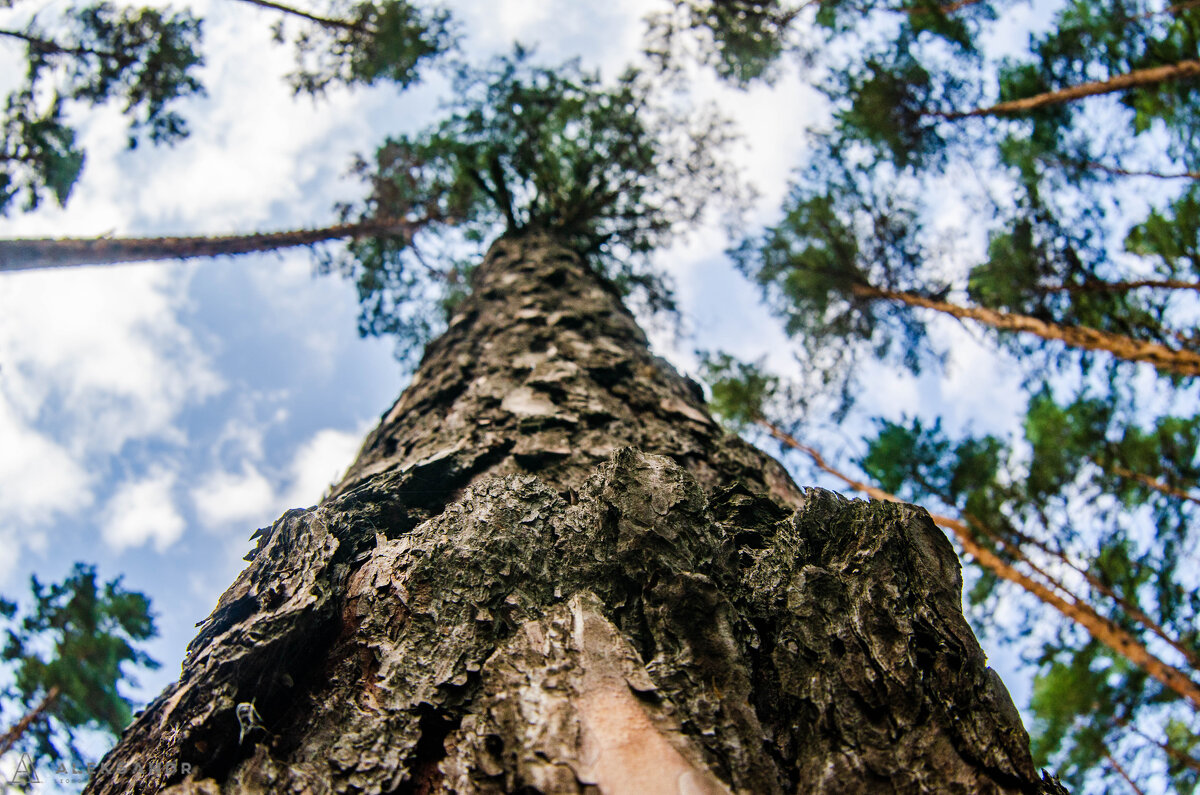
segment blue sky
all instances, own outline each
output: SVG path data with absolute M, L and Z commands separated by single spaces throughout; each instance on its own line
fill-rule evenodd
M 353 287 L 336 277 L 315 278 L 306 251 L 188 264 L 151 264 L 0 276 L 0 547 L 0 594 L 23 593 L 29 575 L 58 580 L 75 561 L 95 562 L 105 578 L 117 576 L 152 597 L 162 635 L 149 648 L 164 668 L 141 677 L 146 698 L 176 676 L 186 643 L 240 568 L 252 533 L 287 509 L 314 504 L 353 458 L 360 441 L 405 383 L 388 341 L 358 338 Z M 194 134 L 175 148 L 124 150 L 125 122 L 111 109 L 79 115 L 88 164 L 68 206 L 0 219 L 0 237 L 227 233 L 326 225 L 335 201 L 356 197 L 357 186 L 343 177 L 354 153 L 369 153 L 385 134 L 415 129 L 433 116 L 441 81 L 401 95 L 386 89 L 333 92 L 320 102 L 293 98 L 283 78 L 293 65 L 291 50 L 269 42 L 274 15 L 242 3 L 197 3 L 195 9 L 206 18 L 206 98 L 184 104 Z M 756 292 L 724 260 L 725 235 L 714 222 L 658 255 L 658 263 L 674 276 L 683 310 L 683 334 L 652 333 L 656 349 L 683 369 L 693 368 L 695 348 L 723 349 L 788 371 L 791 347 L 758 302 Z M 576 54 L 611 74 L 635 57 L 649 0 L 610 0 L 604 3 L 462 0 L 448 4 L 469 35 L 464 49 L 474 57 L 509 50 L 514 39 L 533 44 L 550 64 Z M 919 381 L 880 366 L 865 367 L 863 414 L 942 413 L 950 429 L 1008 430 L 1023 406 L 1015 381 L 976 334 L 950 323 L 938 325 L 951 356 L 941 375 Z M 718 99 L 747 135 L 734 156 L 761 194 L 752 220 L 768 222 L 777 210 L 791 168 L 804 152 L 804 127 L 821 117 L 816 94 L 785 74 L 774 90 L 726 91 L 702 75 L 702 91 Z M 834 455 L 857 445 L 862 425 L 826 429 L 821 443 Z M 30 0 L 0 14 L 0 24 L 11 25 L 32 10 L 52 20 L 54 0 Z M 0 49 L 0 90 L 21 69 L 15 49 Z M 1026 690 L 1006 654 L 997 663 L 1021 704 Z M 964 207 L 943 218 L 948 229 L 967 226 Z M 820 483 L 805 470 L 797 478 L 803 484 Z

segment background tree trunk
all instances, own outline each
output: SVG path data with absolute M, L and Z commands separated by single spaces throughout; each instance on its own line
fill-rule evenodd
M 1034 769 L 1018 714 L 962 617 L 960 568 L 951 546 L 924 511 L 910 506 L 850 501 L 825 491 L 798 491 L 779 464 L 719 428 L 705 410 L 699 388 L 655 356 L 614 290 L 553 239 L 536 235 L 497 243 L 475 275 L 474 289 L 332 495 L 314 509 L 290 511 L 258 537 L 249 562 L 190 645 L 180 679 L 141 713 L 93 777 L 88 792 L 304 792 L 864 792 L 1062 792 Z
M 70 238 L 14 239 L 0 240 L 0 272 L 87 265 L 107 265 L 160 260 L 178 260 L 247 254 L 311 245 L 338 239 L 354 239 L 385 234 L 395 234 L 410 238 L 416 224 L 411 222 L 382 220 L 334 225 L 330 227 L 237 235 L 186 237 L 126 238 Z

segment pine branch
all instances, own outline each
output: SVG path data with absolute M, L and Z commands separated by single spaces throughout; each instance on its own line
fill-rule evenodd
M 1146 177 L 1164 180 L 1181 179 L 1200 180 L 1200 172 L 1192 171 L 1175 172 L 1171 173 L 1148 170 L 1130 170 L 1093 161 L 1066 161 L 1053 158 L 1039 158 L 1043 162 L 1056 165 L 1092 169 L 1116 176 L 1135 177 Z
M 124 64 L 131 63 L 132 59 L 128 55 L 106 50 L 100 50 L 79 46 L 65 46 L 53 41 L 25 32 L 6 29 L 0 29 L 0 36 L 18 39 L 28 44 L 30 48 L 44 54 L 55 55 L 67 55 L 79 57 L 91 56 L 114 59 Z
M 851 289 L 854 295 L 865 298 L 891 300 L 911 306 L 933 309 L 960 319 L 968 318 L 1000 330 L 1030 333 L 1048 340 L 1061 341 L 1069 346 L 1090 350 L 1101 350 L 1128 361 L 1149 363 L 1164 372 L 1185 376 L 1200 376 L 1200 354 L 1186 350 L 1176 350 L 1156 342 L 1140 340 L 1085 326 L 1066 326 L 1047 322 L 1030 316 L 1004 312 L 983 307 L 968 307 L 930 298 L 914 293 L 880 288 L 857 282 Z
M 1106 760 L 1109 764 L 1121 777 L 1136 795 L 1144 795 L 1144 792 L 1137 785 L 1106 747 L 1104 750 L 1104 755 Z
M 964 112 L 931 111 L 929 115 L 951 120 L 985 116 L 1000 116 L 1025 112 L 1052 105 L 1061 104 L 1087 97 L 1121 91 L 1160 83 L 1200 77 L 1200 60 L 1188 60 L 1177 63 L 1137 70 L 1104 80 L 1085 83 L 1014 100 L 998 103 L 991 106 Z
M 1180 11 L 1187 10 L 1193 8 L 1200 7 L 1200 0 L 1186 0 L 1185 2 L 1177 3 L 1159 11 L 1145 12 L 1133 18 L 1137 20 L 1146 19 L 1163 14 L 1176 14 Z
M 1174 486 L 1144 473 L 1140 473 L 1115 464 L 1107 464 L 1095 459 L 1091 460 L 1106 471 L 1119 477 L 1135 481 L 1151 489 L 1172 497 L 1200 504 L 1200 497 L 1195 496 L 1183 489 Z
M 1070 284 L 1046 286 L 1037 286 L 1037 291 L 1044 293 L 1065 292 L 1076 293 L 1099 292 L 1124 292 L 1144 288 L 1178 290 L 1200 290 L 1200 282 L 1193 282 L 1171 279 L 1146 279 L 1114 282 L 1098 281 L 1089 281 L 1079 284 Z

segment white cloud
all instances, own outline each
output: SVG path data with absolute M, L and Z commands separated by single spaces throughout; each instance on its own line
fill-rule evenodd
M 0 524 L 37 524 L 48 520 L 55 515 L 81 509 L 91 503 L 91 477 L 59 444 L 25 425 L 7 400 L 0 382 L 0 465 Z
M 332 429 L 325 429 L 318 432 L 306 443 L 299 448 L 291 463 L 291 483 L 283 499 L 283 508 L 303 507 L 315 504 L 332 484 L 338 482 L 354 459 L 361 445 L 365 430 L 349 432 Z
M 6 275 L 0 286 L 0 361 L 5 377 L 5 388 L 21 423 L 29 427 L 42 420 L 47 405 L 55 406 L 57 435 L 77 459 L 96 453 L 114 454 L 130 440 L 169 433 L 178 412 L 187 404 L 217 393 L 224 385 L 176 314 L 181 308 L 177 272 L 156 265 L 119 268 L 73 269 L 68 272 L 33 272 Z
M 241 473 L 217 472 L 205 478 L 190 494 L 200 520 L 207 526 L 213 528 L 236 524 L 269 521 L 268 516 L 272 511 L 275 501 L 275 493 L 269 481 L 251 464 L 243 464 Z
M 242 460 L 239 471 L 217 470 L 203 477 L 190 492 L 190 498 L 199 520 L 210 529 L 257 526 L 269 523 L 288 509 L 309 506 L 318 502 L 331 485 L 339 481 L 359 450 L 362 438 L 366 431 L 366 427 L 353 431 L 343 431 L 329 428 L 318 431 L 296 449 L 282 476 L 268 478 L 249 457 Z
M 176 474 L 159 468 L 141 480 L 122 484 L 105 508 L 101 534 L 108 544 L 118 550 L 142 545 L 152 541 L 159 552 L 164 551 L 182 536 L 186 524 L 176 508 L 173 495 L 176 482 Z
M 1007 354 L 986 344 L 983 330 L 943 321 L 938 329 L 941 339 L 946 341 L 950 355 L 941 382 L 937 404 L 949 429 L 970 429 L 976 433 L 1002 433 L 1016 429 L 1025 407 L 1027 393 L 1020 387 L 1020 373 Z

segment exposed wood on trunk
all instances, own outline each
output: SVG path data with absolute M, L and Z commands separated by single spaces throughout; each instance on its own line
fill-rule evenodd
M 1117 75 L 1105 80 L 1085 83 L 1014 100 L 1002 102 L 986 107 L 963 112 L 931 112 L 930 115 L 952 120 L 983 116 L 1001 116 L 1022 113 L 1048 106 L 1066 103 L 1088 97 L 1181 80 L 1193 79 L 1200 76 L 1200 60 L 1185 60 L 1177 63 L 1137 70 L 1126 74 Z
M 853 294 L 861 298 L 890 300 L 911 306 L 932 309 L 960 319 L 971 319 L 1000 330 L 1030 333 L 1048 340 L 1056 340 L 1076 348 L 1105 351 L 1119 358 L 1131 361 L 1148 363 L 1165 372 L 1186 376 L 1200 375 L 1200 352 L 1173 349 L 1159 343 L 1140 340 L 1085 326 L 1067 326 L 1051 323 L 1029 316 L 999 311 L 984 307 L 963 306 L 909 292 L 886 289 L 864 284 L 855 284 L 852 288 Z
M 59 686 L 53 685 L 39 703 L 32 708 L 0 738 L 0 757 L 7 753 L 24 734 L 32 723 L 50 707 L 61 692 Z
M 1095 611 L 1092 607 L 1072 596 L 1066 588 L 1052 579 L 1053 586 L 1048 586 L 1029 577 L 976 540 L 973 527 L 999 541 L 977 518 L 966 515 L 967 521 L 931 513 L 934 523 L 953 532 L 966 552 L 999 577 L 1018 585 L 1084 628 L 1097 640 L 1145 671 L 1166 687 L 1188 701 L 1196 709 L 1200 709 L 1200 687 L 1185 673 L 1163 661 L 1152 653 L 1136 638 L 1118 625 Z M 903 502 L 899 497 L 845 475 L 828 464 L 819 453 L 768 421 L 760 419 L 760 424 L 775 438 L 789 447 L 805 453 L 823 470 L 850 486 L 878 500 L 888 502 Z M 1065 598 L 1054 591 L 1054 586 L 1066 594 Z
M 961 615 L 961 574 L 953 548 L 922 510 L 797 489 L 778 463 L 723 430 L 708 416 L 699 389 L 654 355 L 613 287 L 549 237 L 502 239 L 473 276 L 473 290 L 329 499 L 313 509 L 292 511 L 259 533 L 250 561 L 191 644 L 179 680 L 147 707 L 90 779 L 88 793 L 185 793 L 584 792 L 839 793 L 880 783 L 908 792 L 1063 793 L 1057 782 L 1035 771 L 1018 713 Z M 251 704 L 260 721 L 238 723 Z
M 331 240 L 394 235 L 410 240 L 419 223 L 405 220 L 377 220 L 319 228 L 239 235 L 181 237 L 16 239 L 0 240 L 0 272 L 86 265 L 106 265 L 161 260 L 175 260 L 236 255 L 312 245 Z

